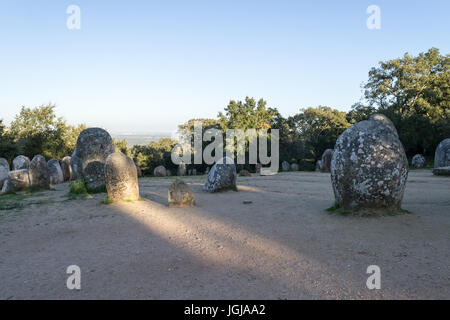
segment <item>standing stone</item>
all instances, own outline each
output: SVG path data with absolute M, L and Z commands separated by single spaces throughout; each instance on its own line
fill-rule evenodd
M 73 174 L 71 164 L 71 157 L 67 156 L 63 158 L 60 164 L 62 170 L 63 176 L 64 181 L 71 181 L 73 178 Z
M 283 161 L 281 165 L 282 169 L 282 171 L 287 172 L 285 171 L 289 171 L 290 167 L 289 163 L 287 161 Z
M 191 176 L 192 174 L 192 169 L 188 169 L 188 176 Z
M 63 172 L 60 165 L 59 161 L 56 159 L 52 159 L 47 162 L 50 180 L 50 184 L 53 185 L 60 184 L 64 182 L 64 179 Z
M 29 175 L 30 177 L 30 184 L 31 188 L 36 189 L 50 189 L 50 177 L 48 168 L 47 163 L 45 159 L 42 155 L 36 155 L 30 163 Z
M 194 167 L 194 169 L 192 169 L 192 174 L 193 176 L 197 175 L 197 171 Z
M 139 191 L 138 178 L 136 166 L 131 158 L 120 152 L 116 152 L 109 155 L 106 160 L 105 167 L 105 182 L 109 200 L 115 201 L 128 200 L 135 201 L 139 199 Z
M 418 169 L 423 168 L 425 165 L 425 160 L 424 156 L 420 154 L 416 154 L 412 159 L 412 167 Z
M 159 177 L 163 177 L 167 176 L 167 171 L 165 167 L 161 165 L 157 166 L 154 170 L 153 174 L 155 175 L 153 176 Z
M 13 170 L 29 169 L 30 165 L 30 160 L 28 157 L 21 155 L 20 155 L 13 159 Z
M 239 176 L 249 177 L 251 176 L 250 172 L 244 169 L 243 169 L 239 172 Z
M 255 166 L 255 172 L 259 174 L 261 173 L 262 164 L 261 163 L 257 163 Z
M 143 176 L 142 171 L 140 167 L 137 162 L 134 162 L 136 167 L 138 177 L 142 177 Z
M 297 163 L 292 163 L 290 166 L 291 171 L 299 171 L 299 167 Z
M 82 131 L 78 137 L 76 147 L 71 159 L 72 170 L 76 179 L 84 178 L 88 190 L 101 188 L 105 186 L 105 162 L 107 157 L 111 154 L 115 152 L 115 147 L 112 139 L 108 132 L 100 128 L 89 128 Z
M 30 186 L 29 170 L 25 169 L 21 169 L 23 170 L 18 170 L 10 171 L 8 177 L 5 181 L 2 188 L 2 193 L 8 192 L 23 191 L 27 190 Z
M 320 160 L 319 159 L 316 163 L 316 171 L 322 171 L 322 161 Z
M 433 172 L 434 175 L 441 176 L 450 176 L 450 166 L 446 166 L 448 167 L 444 167 L 434 168 L 432 172 Z
M 6 159 L 2 158 L 0 158 L 0 190 L 2 187 L 4 182 L 8 177 L 10 171 L 10 167 L 8 162 Z
M 80 158 L 77 157 L 77 150 L 75 149 L 70 159 L 70 165 L 72 169 L 72 176 L 74 180 L 77 180 L 83 178 L 81 161 Z
M 437 168 L 450 166 L 450 138 L 446 138 L 448 139 L 443 140 L 438 146 L 435 152 L 435 159 L 434 168 Z
M 186 174 L 186 166 L 184 162 L 181 162 L 178 167 L 177 171 L 177 175 L 180 176 L 185 176 Z
M 337 140 L 331 164 L 331 179 L 336 201 L 339 206 L 346 209 L 355 210 L 365 208 L 373 208 L 400 209 L 408 173 L 408 163 L 405 152 L 396 132 L 383 117 L 373 117 L 367 121 L 362 121 L 345 130 Z
M 210 170 L 210 167 L 207 167 L 205 171 L 205 174 L 208 175 Z
M 330 172 L 331 166 L 331 161 L 333 156 L 334 150 L 332 149 L 326 149 L 323 154 L 321 160 L 321 171 L 324 172 Z
M 203 188 L 204 191 L 210 192 L 214 192 L 227 189 L 231 189 L 236 187 L 236 177 L 237 179 L 236 167 L 233 161 L 230 157 L 224 157 L 217 161 L 215 165 L 211 168 L 206 182 Z
M 177 178 L 174 183 L 171 184 L 168 191 L 168 203 L 169 207 L 187 207 L 195 205 L 195 196 L 191 188 L 183 181 Z

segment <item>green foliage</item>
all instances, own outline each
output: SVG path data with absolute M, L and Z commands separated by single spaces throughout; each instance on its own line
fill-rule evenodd
M 333 149 L 336 141 L 339 136 L 344 130 L 350 126 L 346 118 L 346 113 L 326 106 L 320 106 L 316 108 L 301 109 L 300 113 L 288 118 L 288 122 L 292 128 L 296 130 L 296 135 L 303 143 L 305 151 L 304 152 L 304 156 L 308 158 L 312 158 L 316 160 L 320 159 L 324 151 L 329 148 Z
M 118 140 L 113 138 L 113 140 L 115 147 L 116 151 L 122 152 L 124 154 L 130 157 L 132 157 L 132 151 L 127 142 L 125 139 L 121 140 Z
M 408 155 L 419 153 L 427 155 L 432 155 L 438 143 L 445 138 L 450 137 L 450 55 L 441 55 L 438 49 L 433 48 L 414 57 L 406 53 L 403 58 L 380 62 L 379 67 L 370 69 L 369 79 L 365 86 L 365 97 L 371 107 L 376 107 L 378 112 L 385 114 L 392 120 L 406 149 Z
M 6 159 L 11 163 L 13 159 L 17 153 L 17 147 L 11 134 L 3 123 L 3 120 L 0 119 L 0 156 Z
M 83 125 L 73 126 L 69 125 L 60 117 L 56 117 L 54 110 L 55 105 L 48 105 L 34 108 L 30 108 L 22 107 L 20 112 L 12 122 L 9 131 L 11 137 L 14 142 L 16 155 L 21 154 L 28 156 L 30 158 L 37 154 L 41 154 L 48 159 L 51 158 L 61 159 L 65 156 L 72 154 L 75 147 L 77 138 L 80 132 L 87 127 Z
M 69 198 L 75 198 L 86 197 L 88 194 L 84 179 L 79 179 L 72 182 L 71 181 L 69 192 Z
M 112 200 L 107 197 L 106 198 L 102 200 L 102 204 L 107 205 L 109 205 L 113 203 L 113 200 Z
M 169 138 L 163 138 L 156 142 L 152 141 L 149 145 L 143 146 L 137 145 L 133 147 L 131 152 L 134 159 L 140 167 L 144 175 L 152 174 L 154 169 L 159 165 L 163 165 L 167 169 L 176 170 L 176 166 L 172 163 L 171 158 L 171 151 L 178 143 L 177 141 Z

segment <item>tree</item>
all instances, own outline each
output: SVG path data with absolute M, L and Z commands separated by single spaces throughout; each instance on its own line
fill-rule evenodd
M 340 134 L 351 125 L 346 118 L 346 113 L 326 106 L 321 106 L 314 108 L 300 109 L 300 113 L 288 118 L 288 120 L 296 130 L 299 137 L 304 142 L 305 154 L 306 157 L 311 157 L 315 160 L 319 159 L 324 151 L 329 148 L 334 148 L 335 143 Z
M 158 142 L 154 141 L 150 142 L 148 145 L 144 146 L 137 145 L 133 146 L 132 151 L 131 150 L 134 159 L 140 167 L 144 174 L 152 174 L 155 167 L 162 165 L 167 169 L 173 170 L 177 169 L 171 160 L 171 150 L 179 143 L 175 140 L 170 138 L 161 138 Z
M 441 55 L 438 49 L 432 48 L 425 53 L 420 53 L 417 57 L 410 56 L 407 52 L 402 58 L 381 62 L 377 68 L 372 68 L 369 73 L 369 81 L 364 85 L 365 90 L 364 94 L 371 107 L 376 107 L 377 111 L 386 115 L 392 120 L 398 131 L 401 140 L 405 146 L 408 154 L 423 153 L 431 155 L 439 142 L 448 136 L 448 128 L 450 124 L 450 55 Z
M 2 157 L 6 159 L 10 162 L 12 161 L 17 151 L 17 147 L 10 133 L 7 129 L 5 125 L 3 124 L 3 120 L 0 119 L 0 157 Z
M 55 105 L 47 105 L 34 108 L 30 108 L 22 107 L 20 113 L 16 115 L 10 127 L 10 132 L 17 146 L 17 151 L 31 158 L 35 155 L 41 154 L 47 158 L 55 158 L 60 159 L 67 155 L 71 155 L 76 145 L 77 138 L 80 132 L 87 127 L 84 125 L 72 126 L 67 124 L 65 120 L 60 117 L 56 117 L 54 109 Z

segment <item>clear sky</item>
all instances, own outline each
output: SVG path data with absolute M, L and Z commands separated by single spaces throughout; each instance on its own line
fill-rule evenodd
M 0 116 L 9 124 L 22 105 L 32 107 L 51 102 L 57 105 L 57 114 L 66 118 L 70 124 L 85 123 L 90 126 L 101 126 L 114 133 L 172 131 L 180 124 L 192 118 L 217 116 L 230 99 L 243 99 L 247 96 L 266 99 L 270 107 L 277 107 L 284 116 L 295 114 L 302 107 L 326 105 L 345 111 L 362 97 L 361 84 L 366 81 L 368 71 L 380 61 L 400 57 L 406 52 L 416 54 L 437 46 L 444 54 L 450 53 L 450 0 L 415 0 L 296 1 L 230 0 L 136 1 L 64 0 L 40 1 L 0 0 Z M 381 8 L 381 30 L 370 30 L 366 27 L 367 7 L 374 4 Z M 66 25 L 68 6 L 73 4 L 81 8 L 81 30 L 69 30 Z

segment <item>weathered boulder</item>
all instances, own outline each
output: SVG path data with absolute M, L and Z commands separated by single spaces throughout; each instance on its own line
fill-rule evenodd
M 239 172 L 239 176 L 251 177 L 249 176 L 251 176 L 250 172 L 244 169 L 243 169 Z
M 161 165 L 157 166 L 154 170 L 153 174 L 155 175 L 153 176 L 159 177 L 163 177 L 167 176 L 167 171 L 165 167 Z
M 450 176 L 450 166 L 446 166 L 448 167 L 443 167 L 435 168 L 433 169 L 433 173 L 434 175 L 443 176 Z
M 415 154 L 412 159 L 412 163 L 411 163 L 413 168 L 419 169 L 424 167 L 425 165 L 425 160 L 424 156 L 420 154 Z
M 299 171 L 299 167 L 297 163 L 292 163 L 290 166 L 291 171 Z
M 84 178 L 87 189 L 98 189 L 105 186 L 105 162 L 107 157 L 111 154 L 115 152 L 115 147 L 112 139 L 108 132 L 100 128 L 89 128 L 82 131 L 78 137 L 75 150 L 71 158 L 71 164 L 75 179 Z
M 36 189 L 50 189 L 50 177 L 48 168 L 47 163 L 45 159 L 42 155 L 36 155 L 30 163 L 29 175 L 30 179 L 30 184 L 31 188 Z
M 283 172 L 289 171 L 290 167 L 289 163 L 287 161 L 283 161 L 281 164 L 282 171 L 285 171 Z
M 331 161 L 333 156 L 334 150 L 332 149 L 326 149 L 322 155 L 321 162 L 321 171 L 324 172 L 330 172 L 331 168 Z
M 184 162 L 181 162 L 178 167 L 177 171 L 177 175 L 180 176 L 185 176 L 186 174 L 186 166 Z
M 27 157 L 23 155 L 20 155 L 13 159 L 13 170 L 29 169 L 30 165 L 30 159 Z
M 77 154 L 77 150 L 75 149 L 72 154 L 71 158 L 70 159 L 70 165 L 72 169 L 72 177 L 75 181 L 76 180 L 83 178 L 82 170 L 81 159 L 75 154 Z
M 134 162 L 136 167 L 138 177 L 142 177 L 143 175 L 142 171 L 138 163 L 136 162 Z
M 331 164 L 331 179 L 336 201 L 339 206 L 347 209 L 354 210 L 366 208 L 378 209 L 379 208 L 400 209 L 408 173 L 408 163 L 403 146 L 399 139 L 396 131 L 385 121 L 371 119 L 367 121 L 362 121 L 345 130 L 337 140 Z
M 208 175 L 207 180 L 203 188 L 204 191 L 210 192 L 214 192 L 227 189 L 231 189 L 236 187 L 236 177 L 237 179 L 236 166 L 233 160 L 229 157 L 223 157 L 222 159 L 218 160 L 214 166 L 211 169 Z
M 73 178 L 73 174 L 71 164 L 71 158 L 70 156 L 66 156 L 61 160 L 60 164 L 63 175 L 63 180 L 66 181 L 71 181 Z
M 4 182 L 8 177 L 10 171 L 10 167 L 8 162 L 6 159 L 2 158 L 0 158 L 0 190 L 2 187 Z
M 320 160 L 319 159 L 316 163 L 316 171 L 321 171 L 322 169 L 322 161 Z
M 128 200 L 135 201 L 139 199 L 139 190 L 137 170 L 135 164 L 131 158 L 120 152 L 116 152 L 109 155 L 106 160 L 105 167 L 105 180 L 108 198 L 113 201 L 117 201 Z
M 64 182 L 64 178 L 62 169 L 58 160 L 56 159 L 50 159 L 47 163 L 49 173 L 50 183 L 52 185 L 60 184 Z
M 2 188 L 2 193 L 8 192 L 23 191 L 27 190 L 30 186 L 29 170 L 25 169 L 10 171 L 8 177 L 5 181 Z
M 398 136 L 398 133 L 394 125 L 390 119 L 386 116 L 382 114 L 375 114 L 371 116 L 369 120 L 376 121 L 382 124 L 386 127 L 390 129 L 394 134 Z
M 450 166 L 450 138 L 448 138 L 440 142 L 435 152 L 435 159 L 434 168 L 437 168 Z
M 168 203 L 169 207 L 187 207 L 195 205 L 195 196 L 191 188 L 183 181 L 177 178 L 174 183 L 171 184 L 168 191 Z

